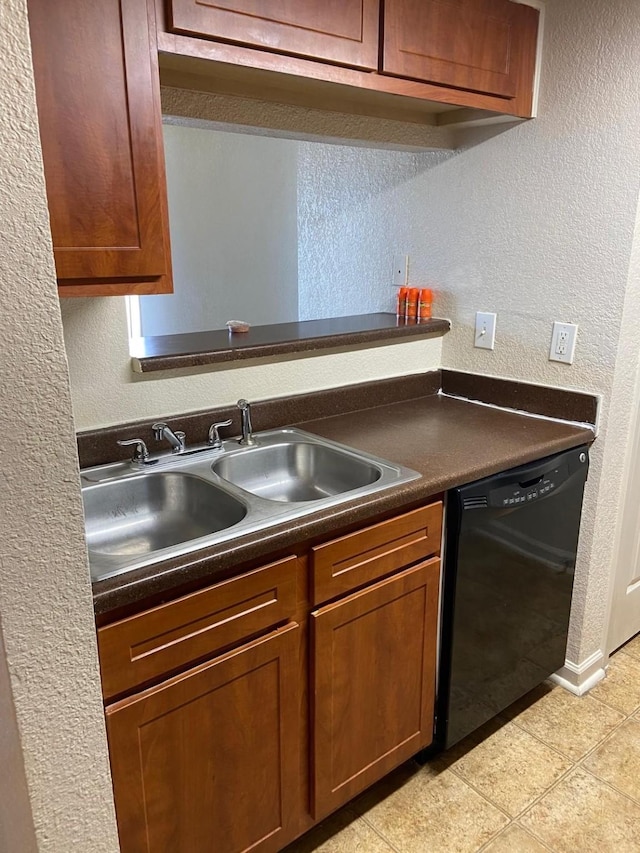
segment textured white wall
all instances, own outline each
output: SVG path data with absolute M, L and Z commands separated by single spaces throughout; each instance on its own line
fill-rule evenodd
M 12 693 L 16 725 L 6 719 L 0 739 L 0 815 L 13 802 L 12 823 L 5 836 L 12 840 L 5 853 L 27 853 L 34 848 L 34 825 L 38 851 L 112 853 L 118 850 L 105 737 L 90 586 L 68 380 L 54 272 L 37 125 L 25 0 L 4 0 L 0 6 L 0 206 L 1 249 L 0 254 L 0 354 L 2 398 L 0 432 L 5 437 L 0 496 L 0 609 L 6 666 L 0 667 L 4 714 Z M 19 734 L 33 824 L 21 794 L 21 780 L 10 773 L 18 761 L 15 727 Z
M 407 197 L 415 201 L 412 190 L 420 175 L 452 156 L 451 152 L 408 153 L 301 142 L 299 148 L 298 193 L 298 289 L 301 320 L 395 310 L 396 291 L 391 282 L 394 253 L 403 253 L 407 242 L 407 228 L 413 212 L 407 208 Z M 420 206 L 430 203 L 427 196 L 420 200 Z
M 162 335 L 222 328 L 228 318 L 242 318 L 255 325 L 395 310 L 395 290 L 391 285 L 391 269 L 396 246 L 404 246 L 406 225 L 405 186 L 423 171 L 454 155 L 450 152 L 409 153 L 296 141 L 253 134 L 230 133 L 184 124 L 164 124 L 164 134 L 174 279 L 174 294 L 139 298 L 142 335 Z
M 600 392 L 604 397 L 600 437 L 595 446 L 583 521 L 568 658 L 579 663 L 601 647 L 612 555 L 611 547 L 629 419 L 629 389 L 633 384 L 638 339 L 619 339 L 632 248 L 640 182 L 640 4 L 633 0 L 548 0 L 539 118 L 476 144 L 413 181 L 405 203 L 412 214 L 406 233 L 416 275 L 437 281 L 436 311 L 452 318 L 453 330 L 443 341 L 444 366 Z M 575 365 L 569 366 L 547 361 L 553 319 L 580 324 Z M 476 309 L 498 312 L 495 352 L 473 348 L 473 322 Z M 640 303 L 628 302 L 628 330 L 638 325 Z M 620 380 L 616 398 L 612 398 L 614 375 Z
M 297 143 L 293 141 L 174 125 L 164 125 L 164 136 L 173 265 L 174 293 L 170 295 L 140 297 L 142 335 L 162 335 L 222 328 L 228 319 L 242 319 L 256 325 L 298 320 L 297 257 Z

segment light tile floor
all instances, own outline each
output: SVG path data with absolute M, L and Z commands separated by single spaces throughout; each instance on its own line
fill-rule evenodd
M 577 697 L 552 684 L 542 685 L 478 732 L 421 768 L 410 761 L 289 847 L 286 853 L 493 853 L 640 853 L 640 634 L 613 656 L 606 678 L 584 697 Z

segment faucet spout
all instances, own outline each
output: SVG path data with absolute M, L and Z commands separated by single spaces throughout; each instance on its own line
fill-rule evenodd
M 172 448 L 172 452 L 176 454 L 182 453 L 186 450 L 185 437 L 185 433 L 181 431 L 174 432 L 166 423 L 159 422 L 152 425 L 152 429 L 156 440 L 160 441 L 164 439 L 168 441 Z
M 239 442 L 240 445 L 245 446 L 251 446 L 256 443 L 252 433 L 252 429 L 250 403 L 244 399 L 240 399 L 237 404 L 241 414 L 241 428 L 242 436 Z

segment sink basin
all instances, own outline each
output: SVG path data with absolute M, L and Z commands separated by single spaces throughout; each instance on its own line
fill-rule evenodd
M 85 469 L 81 472 L 86 534 L 92 578 L 96 582 L 135 569 L 249 535 L 373 493 L 418 477 L 417 472 L 297 429 L 287 428 L 255 433 L 256 446 L 239 447 L 237 439 L 226 439 L 221 447 L 195 446 L 182 455 L 166 454 L 153 457 L 143 465 L 119 462 Z
M 247 511 L 243 503 L 213 484 L 193 475 L 173 471 L 158 473 L 144 473 L 119 480 L 112 480 L 85 487 L 83 491 L 87 543 L 90 553 L 123 557 L 133 557 L 145 555 L 227 529 L 243 519 Z
M 213 472 L 238 487 L 264 499 L 283 502 L 298 502 L 315 501 L 373 484 L 382 476 L 382 469 L 369 461 L 321 444 L 299 441 L 285 441 L 281 443 L 250 448 L 229 455 L 212 465 Z

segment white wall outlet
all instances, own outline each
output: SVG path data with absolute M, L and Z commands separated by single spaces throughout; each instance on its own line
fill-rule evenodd
M 574 362 L 575 349 L 578 327 L 576 324 L 557 322 L 553 323 L 549 360 L 570 364 Z
M 474 346 L 478 348 L 483 348 L 493 350 L 495 345 L 496 313 L 486 312 L 477 312 L 476 314 Z
M 399 254 L 394 256 L 393 263 L 393 285 L 399 287 L 406 286 L 408 282 L 409 259 L 409 255 Z

